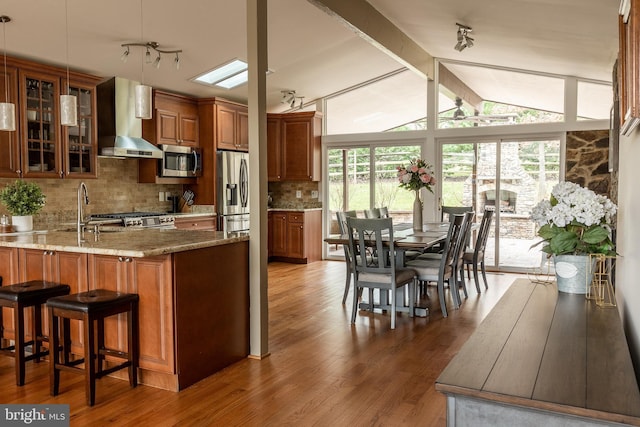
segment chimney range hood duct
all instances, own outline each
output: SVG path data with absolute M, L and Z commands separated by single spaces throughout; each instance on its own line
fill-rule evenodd
M 118 77 L 114 77 L 98 85 L 97 91 L 98 141 L 100 154 L 105 156 L 147 158 L 163 158 L 163 153 L 159 148 L 142 138 L 142 120 L 135 117 L 135 88 L 139 83 Z

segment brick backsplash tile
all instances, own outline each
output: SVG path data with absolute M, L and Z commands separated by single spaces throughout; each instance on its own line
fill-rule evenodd
M 319 182 L 290 181 L 284 182 L 269 182 L 268 189 L 272 196 L 273 200 L 272 205 L 273 208 L 314 208 L 323 207 L 320 198 L 312 198 L 312 191 L 319 191 Z M 296 199 L 296 191 L 301 191 L 302 197 Z
M 98 179 L 27 179 L 39 183 L 46 197 L 46 204 L 42 211 L 34 217 L 34 227 L 45 226 L 49 223 L 64 222 L 72 222 L 76 220 L 77 200 L 77 189 L 80 182 L 84 181 L 88 189 L 90 204 L 85 207 L 86 214 L 137 211 L 171 211 L 171 203 L 158 201 L 158 191 L 169 192 L 173 194 L 180 194 L 182 190 L 182 185 L 169 185 L 141 184 L 137 182 L 138 159 L 114 159 L 99 157 L 98 162 Z M 5 178 L 0 178 L 0 188 L 16 180 Z M 5 207 L 0 204 L 0 213 L 8 214 Z

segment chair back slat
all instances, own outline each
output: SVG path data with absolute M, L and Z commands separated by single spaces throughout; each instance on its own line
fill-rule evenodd
M 374 208 L 372 209 L 370 209 L 364 210 L 364 214 L 365 218 L 381 218 L 380 208 Z
M 475 212 L 471 211 L 467 212 L 463 215 L 463 222 L 460 234 L 454 250 L 454 270 L 461 268 L 463 261 L 464 252 L 467 245 L 467 241 L 469 240 Z
M 494 212 L 493 210 L 485 210 L 483 214 L 483 218 L 480 227 L 474 250 L 478 254 L 483 253 L 486 247 L 487 242 L 491 227 L 492 219 Z
M 462 215 L 469 211 L 473 211 L 473 206 L 441 206 L 441 222 L 445 222 L 445 218 L 444 215 L 447 214 L 448 216 L 448 221 L 451 222 L 454 215 Z
M 340 232 L 340 234 L 346 234 L 347 232 L 346 218 L 349 217 L 357 217 L 357 212 L 354 210 L 350 211 L 340 211 L 336 212 L 336 215 L 339 226 Z
M 393 232 L 392 219 L 388 218 L 371 218 L 365 219 L 348 217 L 347 220 L 347 233 L 349 237 L 349 244 L 353 259 L 352 265 L 355 273 L 370 273 L 393 274 L 395 270 L 390 262 L 388 262 L 390 254 L 394 254 Z

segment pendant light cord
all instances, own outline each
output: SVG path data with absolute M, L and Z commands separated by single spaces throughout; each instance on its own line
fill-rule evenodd
M 5 102 L 7 103 L 9 102 L 8 93 L 8 79 L 6 63 L 6 21 L 3 16 L 2 22 L 3 24 L 3 40 L 4 60 L 4 64 L 5 86 Z
M 140 17 L 141 23 L 140 27 L 141 31 L 141 43 L 145 42 L 144 41 L 143 12 L 143 0 L 140 0 Z M 144 52 L 141 56 L 141 85 L 144 85 Z
M 66 71 L 66 78 L 67 76 L 66 86 L 67 92 L 66 90 L 67 95 L 70 95 L 69 80 L 69 40 L 68 33 L 69 35 L 68 26 L 68 0 L 65 0 L 65 16 L 66 38 L 66 60 L 67 64 Z

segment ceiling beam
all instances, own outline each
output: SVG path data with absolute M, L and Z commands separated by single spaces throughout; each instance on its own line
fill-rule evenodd
M 483 98 L 461 80 L 441 63 L 440 62 L 438 70 L 438 82 L 447 89 L 452 92 L 454 96 L 460 97 L 464 101 L 473 106 L 476 111 L 480 109 Z
M 374 46 L 392 57 L 408 68 L 433 81 L 434 76 L 434 58 L 373 7 L 366 0 L 307 0 L 317 7 L 338 20 Z

